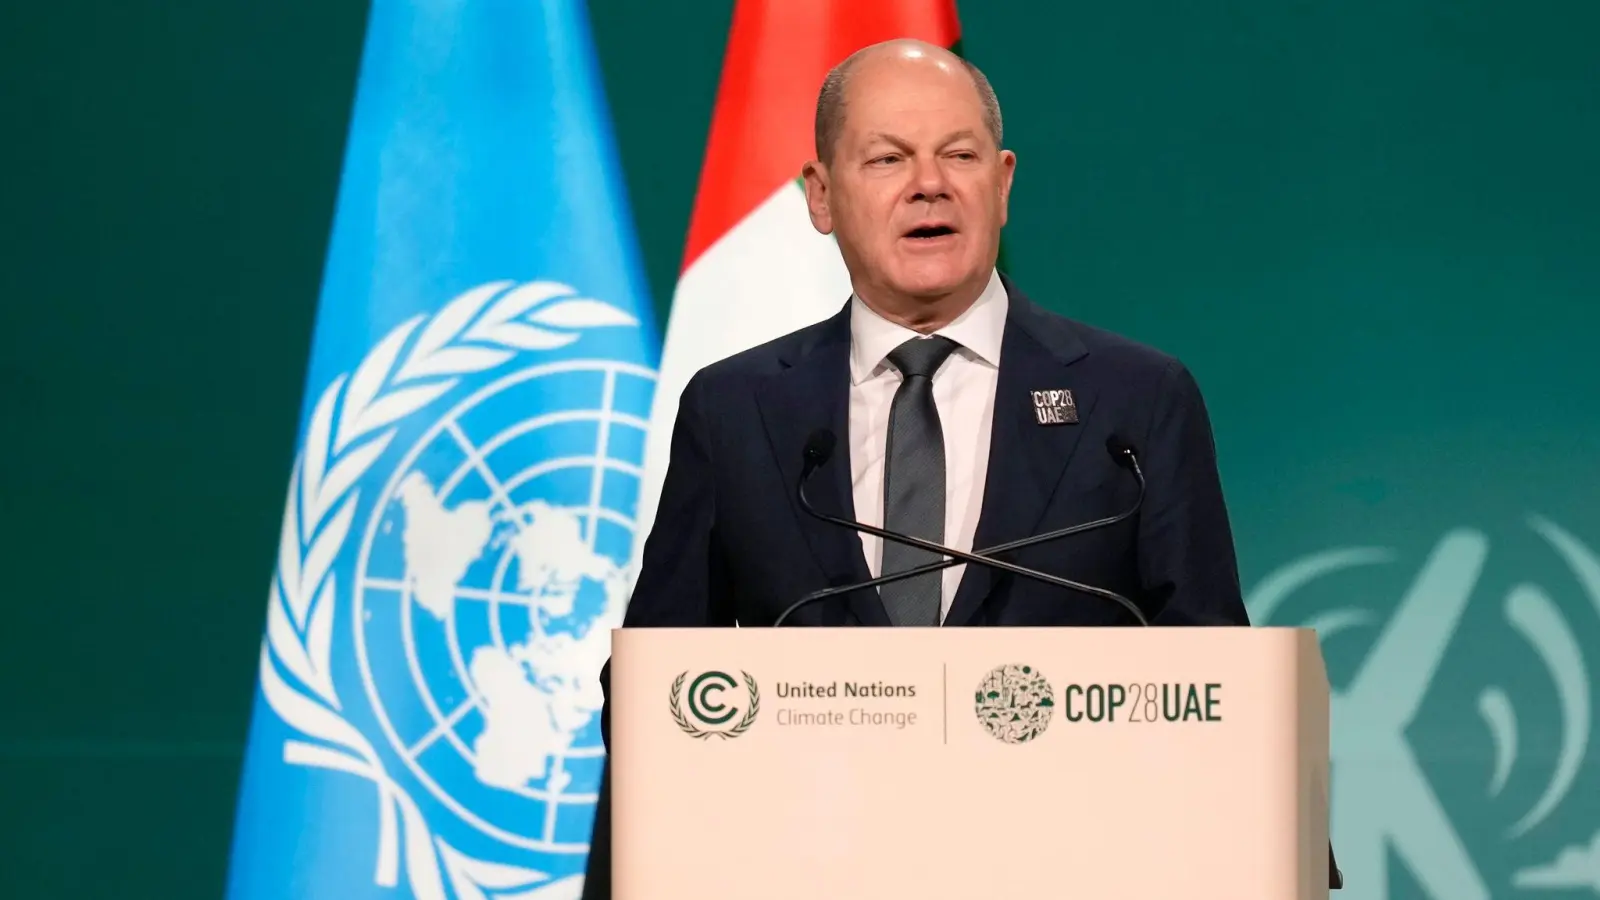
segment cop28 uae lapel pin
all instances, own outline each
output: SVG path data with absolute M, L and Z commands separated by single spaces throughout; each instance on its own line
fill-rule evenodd
M 1077 408 L 1071 389 L 1057 389 L 1055 390 L 1036 390 L 1030 391 L 1037 425 L 1046 425 L 1075 424 L 1079 421 Z

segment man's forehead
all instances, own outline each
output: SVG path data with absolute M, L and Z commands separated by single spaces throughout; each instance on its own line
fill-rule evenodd
M 848 80 L 847 93 L 861 88 L 870 93 L 896 89 L 909 90 L 943 90 L 959 92 L 964 88 L 975 92 L 971 79 L 962 66 L 944 59 L 933 57 L 884 56 L 868 58 L 857 63 Z
M 888 41 L 865 49 L 857 53 L 851 63 L 857 69 L 897 65 L 947 69 L 953 71 L 960 67 L 960 58 L 948 49 L 917 40 L 902 39 Z
M 971 140 L 978 137 L 980 129 L 973 127 L 962 127 L 952 130 L 931 131 L 924 129 L 914 129 L 898 130 L 873 128 L 865 131 L 860 137 L 864 144 L 885 143 L 897 146 L 908 147 L 930 139 L 939 145 L 945 145 L 964 140 Z
M 967 112 L 981 116 L 982 100 L 976 87 L 964 71 L 952 72 L 934 70 L 926 64 L 888 67 L 855 73 L 846 86 L 843 106 L 847 117 L 854 111 L 862 112 L 861 118 L 873 118 L 938 113 L 958 115 Z

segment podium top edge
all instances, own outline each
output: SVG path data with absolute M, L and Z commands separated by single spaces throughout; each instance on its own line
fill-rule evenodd
M 703 634 L 708 631 L 750 633 L 814 634 L 818 633 L 879 634 L 926 634 L 931 633 L 992 634 L 997 631 L 1023 633 L 1117 634 L 1121 635 L 1155 633 L 1164 635 L 1206 633 L 1221 633 L 1236 635 L 1242 632 L 1257 632 L 1264 635 L 1315 634 L 1314 629 L 1308 626 L 1194 625 L 1190 626 L 1111 627 L 1101 626 L 988 626 L 964 627 L 916 626 L 880 627 L 846 626 L 749 626 L 652 626 L 614 627 L 609 630 L 613 633 Z

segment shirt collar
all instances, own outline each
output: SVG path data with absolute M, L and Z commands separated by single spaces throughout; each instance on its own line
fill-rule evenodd
M 954 320 L 933 333 L 947 337 L 961 345 L 957 352 L 974 361 L 998 368 L 1009 299 L 997 270 L 992 272 L 985 289 L 971 306 Z M 906 340 L 920 336 L 918 332 L 884 318 L 869 308 L 858 296 L 853 294 L 851 300 L 851 382 L 856 385 L 876 374 L 886 363 L 887 354 Z

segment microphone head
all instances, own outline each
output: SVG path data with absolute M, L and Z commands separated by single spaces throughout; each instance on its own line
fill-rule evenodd
M 820 428 L 813 431 L 809 436 L 804 446 L 803 455 L 808 469 L 813 469 L 826 463 L 834 451 L 836 443 L 836 436 L 830 429 Z
M 1114 433 L 1107 438 L 1106 445 L 1107 450 L 1119 466 L 1131 469 L 1137 456 L 1137 452 L 1132 445 L 1117 434 Z

